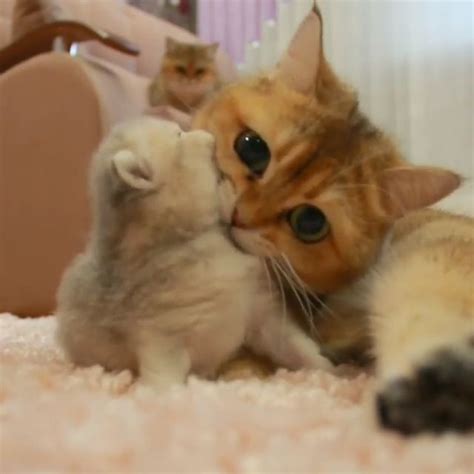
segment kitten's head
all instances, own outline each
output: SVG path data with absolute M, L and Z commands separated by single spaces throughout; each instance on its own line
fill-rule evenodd
M 92 182 L 97 214 L 109 221 L 113 219 L 120 223 L 122 228 L 136 227 L 141 230 L 156 229 L 162 239 L 166 240 L 190 236 L 216 223 L 218 218 L 216 195 L 217 176 L 212 158 L 214 150 L 214 138 L 208 133 L 203 131 L 183 132 L 176 124 L 152 118 L 141 118 L 117 126 L 104 141 L 96 156 Z
M 171 38 L 167 38 L 166 43 L 166 50 L 162 62 L 160 74 L 167 89 L 178 97 L 183 96 L 184 102 L 203 99 L 201 98 L 215 88 L 218 78 L 217 64 L 215 60 L 218 44 L 192 44 L 179 42 Z
M 315 291 L 322 293 L 332 291 L 354 278 L 367 268 L 376 256 L 388 227 L 407 211 L 432 204 L 455 189 L 460 181 L 456 174 L 441 169 L 412 166 L 403 160 L 390 140 L 370 123 L 359 111 L 356 95 L 335 76 L 324 56 L 322 46 L 322 25 L 320 13 L 315 8 L 304 20 L 276 69 L 269 74 L 230 85 L 215 96 L 195 116 L 194 127 L 210 131 L 216 138 L 216 159 L 221 171 L 235 186 L 236 200 L 230 227 L 236 243 L 250 253 L 289 260 L 298 275 Z

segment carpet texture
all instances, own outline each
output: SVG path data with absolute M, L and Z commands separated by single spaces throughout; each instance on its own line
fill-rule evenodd
M 0 315 L 0 472 L 137 473 L 151 472 L 170 473 L 362 473 L 474 473 L 474 437 L 463 437 L 451 434 L 437 438 L 425 436 L 407 440 L 395 434 L 381 432 L 372 421 L 370 400 L 372 377 L 345 367 L 337 377 L 322 372 L 290 373 L 282 371 L 265 381 L 253 379 L 213 383 L 192 378 L 187 385 L 160 396 L 134 384 L 130 373 L 107 374 L 100 368 L 77 369 L 66 363 L 53 338 L 55 321 L 52 317 L 22 320 L 10 315 Z

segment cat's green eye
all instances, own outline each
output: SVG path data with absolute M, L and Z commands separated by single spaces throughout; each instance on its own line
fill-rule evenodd
M 185 75 L 186 73 L 187 72 L 185 67 L 183 66 L 176 66 L 175 68 L 176 72 L 177 72 L 182 75 Z
M 254 176 L 261 177 L 264 173 L 269 164 L 271 156 L 267 143 L 256 133 L 250 130 L 247 130 L 238 135 L 234 143 L 234 149 L 242 162 L 247 166 Z
M 305 204 L 297 207 L 290 211 L 287 216 L 289 225 L 297 238 L 305 243 L 315 243 L 320 241 L 329 233 L 329 224 L 325 215 L 321 210 L 314 206 Z

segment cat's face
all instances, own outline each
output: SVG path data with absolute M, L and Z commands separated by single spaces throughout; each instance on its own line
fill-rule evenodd
M 320 61 L 312 65 L 300 44 L 316 36 L 307 28 L 317 26 L 320 16 L 314 15 L 296 35 L 297 45 L 290 46 L 289 58 L 282 60 L 276 73 L 243 81 L 225 88 L 201 109 L 194 119 L 194 127 L 210 131 L 216 138 L 216 160 L 223 174 L 233 185 L 235 197 L 229 219 L 231 234 L 238 245 L 250 253 L 290 262 L 294 270 L 311 289 L 320 293 L 333 291 L 360 274 L 375 258 L 388 227 L 404 210 L 430 204 L 456 187 L 460 182 L 454 175 L 437 170 L 409 168 L 413 172 L 407 176 L 395 170 L 401 167 L 406 172 L 408 165 L 401 159 L 392 143 L 358 111 L 356 97 L 334 75 L 321 54 Z M 294 76 L 298 68 L 303 68 L 299 77 Z M 298 65 L 298 55 L 302 56 Z
M 174 93 L 180 95 L 186 94 L 191 95 L 194 91 L 194 94 L 203 96 L 214 88 L 218 80 L 217 65 L 216 67 L 215 57 L 217 49 L 217 44 L 212 44 L 206 45 L 182 43 L 168 37 L 166 44 L 166 50 L 161 67 L 160 73 L 169 90 Z
M 366 188 L 362 185 L 371 180 L 374 162 L 367 157 L 377 153 L 379 162 L 393 163 L 399 159 L 388 143 L 360 116 L 354 117 L 352 121 L 346 120 L 302 96 L 291 92 L 277 81 L 263 77 L 229 87 L 198 114 L 195 124 L 211 132 L 216 138 L 216 158 L 221 171 L 233 184 L 237 196 L 230 224 L 233 237 L 239 246 L 250 253 L 288 259 L 299 276 L 314 289 L 322 293 L 332 290 L 351 278 L 369 263 L 377 250 L 388 221 L 380 208 L 380 195 L 375 188 Z

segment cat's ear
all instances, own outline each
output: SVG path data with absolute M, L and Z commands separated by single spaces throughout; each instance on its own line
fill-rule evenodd
M 286 51 L 277 66 L 274 75 L 283 81 L 290 88 L 300 93 L 307 95 L 314 93 L 321 64 L 323 60 L 322 41 L 322 16 L 315 2 L 313 8 L 308 14 L 298 28 L 291 41 Z
M 165 46 L 166 52 L 171 52 L 175 51 L 177 46 L 177 42 L 172 38 L 170 37 L 166 37 L 165 42 Z
M 153 172 L 150 166 L 146 161 L 141 159 L 130 150 L 126 149 L 117 152 L 112 159 L 112 166 L 118 177 L 124 184 L 131 188 L 139 190 L 149 190 L 154 188 L 155 186 L 153 179 Z
M 450 194 L 459 187 L 462 182 L 461 176 L 453 172 L 442 168 L 418 166 L 405 166 L 407 167 L 394 168 L 383 171 L 382 173 L 380 185 L 387 199 L 387 205 L 389 214 L 394 218 L 400 217 L 409 211 L 426 207 L 434 204 Z
M 215 42 L 217 43 L 212 43 L 207 45 L 206 48 L 208 55 L 210 58 L 214 58 L 219 47 L 219 43 Z

